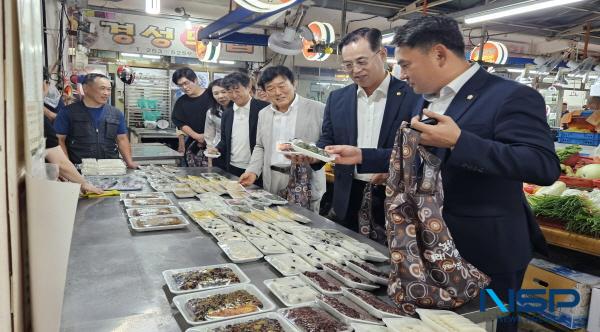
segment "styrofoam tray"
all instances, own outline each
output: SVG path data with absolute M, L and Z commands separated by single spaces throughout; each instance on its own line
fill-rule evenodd
M 351 326 L 333 316 L 329 313 L 318 306 L 315 301 L 315 303 L 310 305 L 304 306 L 297 306 L 289 308 L 282 308 L 277 311 L 281 316 L 292 324 L 296 328 L 300 331 L 305 331 L 304 328 L 297 325 L 290 319 L 286 317 L 286 312 L 293 309 L 297 308 L 306 307 L 310 307 L 322 312 L 336 321 L 343 324 L 344 329 L 340 330 L 332 331 L 322 331 L 325 332 L 352 332 Z
M 121 193 L 120 196 L 120 200 L 129 199 L 134 199 L 139 198 L 143 199 L 148 198 L 163 198 L 167 196 L 164 193 L 160 192 L 129 192 L 127 193 Z
M 276 241 L 270 238 L 258 237 L 254 237 L 248 236 L 247 239 L 249 241 L 265 255 L 271 255 L 287 253 L 290 251 Z
M 470 320 L 452 311 L 447 310 L 425 309 L 416 309 L 417 313 L 422 321 L 428 326 L 435 331 L 440 332 L 445 331 L 449 331 L 445 324 L 439 324 L 441 323 L 437 320 L 442 317 L 447 317 L 444 321 L 447 321 L 447 318 L 453 319 L 454 330 L 458 330 L 462 332 L 485 332 L 485 329 L 477 325 Z
M 207 290 L 227 287 L 236 284 L 242 284 L 249 283 L 250 279 L 246 275 L 237 265 L 231 263 L 222 264 L 187 268 L 166 270 L 162 272 L 162 274 L 169 289 L 171 293 L 176 294 L 181 294 Z M 178 273 L 212 269 L 214 268 L 228 268 L 232 270 L 237 276 L 239 278 L 240 282 L 232 284 L 212 286 L 198 288 L 186 290 L 180 290 L 176 284 L 173 276 Z
M 348 251 L 340 247 L 335 246 L 327 244 L 313 244 L 314 247 L 321 252 L 334 260 L 339 264 L 344 264 L 348 260 L 357 259 L 357 257 Z
M 177 214 L 181 214 L 181 211 L 177 207 L 173 206 L 162 206 L 160 207 L 146 207 L 134 208 L 126 209 L 127 216 L 132 218 L 148 216 L 162 215 Z M 144 211 L 145 214 L 139 215 L 135 215 L 136 210 L 139 212 Z M 159 211 L 163 209 L 165 211 Z
M 287 307 L 308 305 L 315 302 L 316 299 L 319 294 L 319 292 L 315 290 L 309 285 L 297 276 L 290 276 L 292 277 L 287 277 L 272 279 L 268 279 L 263 281 L 266 287 Z M 312 296 L 312 299 L 304 302 L 300 302 L 296 303 L 290 302 L 286 299 L 285 294 L 282 294 L 279 290 L 274 287 L 274 283 L 282 280 L 287 280 L 296 281 L 299 286 L 303 285 L 312 292 L 314 292 L 314 296 Z
M 388 278 L 384 278 L 379 276 L 374 275 L 368 272 L 359 266 L 355 264 L 350 261 L 346 261 L 346 266 L 350 268 L 353 271 L 370 281 L 373 282 L 383 285 L 387 285 L 388 283 Z M 377 269 L 378 270 L 377 268 L 373 266 L 373 268 Z
M 418 319 L 410 317 L 403 317 L 401 318 L 383 318 L 384 322 L 390 331 L 395 332 L 413 331 L 418 332 L 436 332 L 432 329 L 426 324 L 422 321 Z
M 281 206 L 277 206 L 277 210 L 285 216 L 298 222 L 303 223 L 309 223 L 311 222 L 310 218 L 309 218 L 294 211 L 286 207 Z
M 192 198 L 196 196 L 196 192 L 191 189 L 192 188 L 184 189 L 176 188 L 172 191 L 175 196 L 179 198 Z
M 290 276 L 297 275 L 304 271 L 310 271 L 314 270 L 313 266 L 306 262 L 299 256 L 295 254 L 291 253 L 285 253 L 287 254 L 282 254 L 266 256 L 264 257 L 266 261 L 274 267 L 280 273 L 285 276 Z M 283 265 L 285 264 L 291 269 L 286 269 L 286 266 Z
M 362 259 L 377 262 L 384 262 L 390 259 L 389 257 L 381 253 L 375 249 L 365 244 L 361 243 L 357 241 L 342 241 L 341 246 L 348 251 Z
M 334 297 L 347 306 L 372 319 L 373 320 L 366 320 L 354 318 L 347 316 L 335 308 L 331 305 L 327 303 L 321 298 L 317 298 L 317 304 L 322 308 L 331 314 L 335 317 L 349 324 L 353 322 L 369 324 L 376 325 L 383 325 L 383 322 L 374 317 L 361 307 L 357 305 L 357 304 L 341 295 L 334 296 L 332 295 L 325 295 L 328 296 Z
M 197 292 L 180 295 L 174 297 L 173 302 L 188 324 L 193 325 L 202 325 L 218 321 L 221 321 L 233 318 L 248 316 L 259 313 L 268 312 L 274 310 L 276 307 L 274 303 L 270 300 L 255 286 L 251 284 L 241 284 L 228 287 L 209 290 L 201 292 Z M 199 298 L 206 298 L 218 294 L 227 294 L 239 290 L 244 290 L 253 295 L 263 304 L 263 308 L 255 312 L 234 316 L 211 319 L 207 321 L 195 321 L 186 307 L 186 304 L 189 300 Z
M 298 146 L 297 143 L 299 142 L 296 142 L 292 141 L 292 146 L 295 151 L 307 156 L 311 157 L 324 162 L 330 162 L 335 160 L 335 158 L 331 157 L 327 157 L 313 152 L 311 151 Z
M 326 255 L 322 253 L 307 245 L 292 245 L 292 251 L 299 255 L 308 262 L 318 268 L 322 268 L 323 263 L 336 263 L 333 259 Z
M 237 263 L 243 263 L 255 261 L 261 259 L 264 255 L 248 241 L 245 240 L 241 241 L 236 240 L 234 241 L 228 241 L 218 242 L 219 246 L 232 262 Z M 242 257 L 237 256 L 232 250 L 245 252 L 249 255 Z
M 367 283 L 361 283 L 353 281 L 340 274 L 336 271 L 332 269 L 325 265 L 323 265 L 323 269 L 328 273 L 349 287 L 354 288 L 356 288 L 364 290 L 373 290 L 379 288 L 379 287 L 380 286 Z M 347 269 L 340 267 L 341 268 L 350 273 L 358 277 L 360 276 L 358 276 Z
M 302 273 L 298 275 L 301 279 L 311 286 L 319 291 L 324 294 L 331 295 L 343 294 L 342 293 L 342 291 L 343 285 L 340 283 L 334 278 L 328 275 L 326 272 L 322 271 L 310 271 L 318 274 L 325 279 L 330 283 L 333 285 L 337 286 L 341 289 L 338 291 L 331 291 L 323 289 L 320 285 Z
M 235 231 L 231 231 L 223 234 L 220 234 L 216 233 L 212 234 L 215 239 L 220 242 L 229 241 L 242 240 L 246 240 L 245 236 L 240 233 Z
M 297 246 L 298 247 L 302 247 L 310 249 L 312 249 L 307 243 L 299 239 L 295 236 L 290 234 L 288 234 L 282 231 L 279 231 L 276 235 L 270 234 L 273 239 L 277 241 L 284 246 L 293 251 L 293 247 Z
M 278 321 L 281 325 L 284 331 L 285 332 L 300 332 L 288 321 L 284 318 L 278 313 L 274 312 L 268 312 L 239 318 L 232 319 L 225 321 L 214 323 L 212 323 L 187 329 L 186 332 L 209 332 L 220 331 L 227 326 L 254 321 L 254 320 L 265 319 L 274 319 Z
M 393 332 L 393 330 L 386 328 L 388 327 L 378 325 L 359 323 L 354 322 L 350 324 L 354 331 L 355 332 Z
M 173 201 L 169 198 L 160 198 L 158 199 L 127 199 L 123 200 L 124 205 L 129 208 L 138 207 L 161 206 L 170 206 L 174 205 Z
M 356 303 L 372 315 L 378 318 L 393 317 L 406 317 L 404 316 L 386 312 L 378 309 L 372 306 L 368 303 L 363 300 L 359 297 L 349 292 L 347 288 L 343 288 L 342 293 L 348 298 Z
M 155 216 L 139 217 L 129 218 L 130 226 L 131 224 L 132 229 L 138 232 L 158 231 L 165 230 L 179 229 L 186 228 L 189 224 L 186 218 L 181 215 L 162 215 L 160 216 Z M 155 218 L 158 217 L 176 217 L 180 222 L 180 224 L 174 225 L 155 226 L 141 227 L 136 224 L 137 221 L 147 218 Z

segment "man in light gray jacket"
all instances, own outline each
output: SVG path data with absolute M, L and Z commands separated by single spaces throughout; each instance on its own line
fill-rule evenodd
M 320 136 L 325 105 L 298 95 L 295 90 L 293 74 L 290 69 L 284 66 L 274 66 L 266 69 L 261 73 L 258 84 L 267 94 L 272 104 L 263 109 L 259 114 L 256 142 L 249 165 L 244 174 L 240 175 L 240 183 L 245 186 L 252 185 L 262 173 L 264 189 L 274 194 L 278 194 L 288 186 L 291 161 L 284 154 L 277 152 L 277 143 L 289 142 L 296 137 L 307 142 L 316 142 Z M 325 175 L 323 169 L 315 171 L 308 167 L 311 177 L 311 209 L 318 213 L 321 198 L 325 191 Z

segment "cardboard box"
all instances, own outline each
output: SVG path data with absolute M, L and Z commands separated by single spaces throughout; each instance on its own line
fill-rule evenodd
M 587 329 L 588 332 L 600 332 L 600 285 L 596 285 L 592 290 L 591 299 L 589 309 L 589 315 Z
M 559 265 L 538 259 L 533 259 L 529 265 L 524 278 L 522 289 L 574 289 L 579 293 L 580 299 L 579 304 L 574 307 L 566 308 L 558 308 L 551 313 L 548 308 L 540 315 L 546 319 L 564 326 L 570 329 L 586 328 L 589 311 L 591 294 L 592 287 L 600 284 L 600 277 L 578 272 Z M 558 301 L 569 301 L 568 295 L 558 295 L 555 300 Z M 545 300 L 548 300 L 548 292 L 546 292 Z

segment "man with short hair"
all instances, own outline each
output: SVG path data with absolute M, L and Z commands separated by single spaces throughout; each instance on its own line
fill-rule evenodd
M 119 159 L 119 151 L 123 159 L 129 168 L 137 168 L 137 164 L 132 159 L 130 142 L 127 136 L 127 130 L 123 113 L 118 109 L 108 104 L 112 89 L 111 81 L 103 74 L 90 73 L 86 75 L 83 82 L 84 95 L 82 100 L 69 105 L 65 110 L 59 112 L 54 122 L 54 127 L 61 147 L 69 157 L 74 164 L 80 164 L 84 158 L 103 159 Z
M 382 46 L 381 30 L 370 28 L 360 28 L 343 37 L 338 46 L 342 61 L 342 69 L 346 71 L 355 84 L 331 92 L 326 105 L 321 136 L 317 143 L 319 147 L 343 144 L 352 145 L 364 148 L 389 148 L 393 146 L 395 134 L 402 121 L 408 121 L 417 98 L 407 84 L 391 76 L 385 69 L 387 56 L 386 48 Z M 385 198 L 384 174 L 358 174 L 354 165 L 336 165 L 334 169 L 335 174 L 333 200 L 333 207 L 336 222 L 354 231 L 359 231 L 358 219 L 363 199 L 363 194 L 367 185 L 372 185 L 372 212 L 375 224 L 382 228 L 386 225 L 383 212 L 383 202 Z M 378 241 L 383 243 L 384 239 L 380 233 Z
M 257 125 L 259 112 L 270 103 L 253 99 L 251 95 L 252 86 L 250 78 L 248 75 L 238 72 L 234 72 L 223 78 L 223 85 L 227 90 L 234 105 L 223 112 L 221 123 L 221 140 L 215 149 L 221 154 L 227 166 L 227 171 L 237 176 L 241 176 L 244 173 L 250 162 L 252 152 L 256 143 Z
M 463 36 L 455 19 L 442 16 L 427 16 L 412 20 L 397 30 L 393 43 L 396 47 L 395 56 L 401 68 L 402 76 L 414 90 L 423 95 L 411 121 L 411 127 L 421 132 L 420 145 L 433 147 L 433 151 L 442 161 L 441 171 L 444 195 L 443 217 L 462 257 L 493 279 L 490 286 L 503 301 L 508 302 L 509 291 L 519 291 L 528 264 L 534 250 L 547 254 L 546 243 L 522 190 L 522 182 L 550 185 L 560 176 L 560 169 L 546 117 L 544 99 L 538 92 L 524 85 L 490 74 L 476 63 L 472 65 L 465 60 Z M 349 146 L 331 146 L 326 148 L 327 152 L 340 154 L 335 163 L 360 164 L 359 171 L 368 172 L 388 170 L 391 150 L 361 149 Z M 516 319 L 499 320 L 498 331 L 517 331 Z M 418 121 L 423 116 L 434 118 L 438 123 L 432 126 Z
M 319 139 L 323 118 L 324 104 L 303 97 L 297 94 L 294 85 L 294 76 L 291 70 L 284 66 L 273 66 L 265 69 L 260 75 L 258 87 L 264 90 L 272 104 L 261 111 L 258 120 L 256 144 L 254 148 L 249 166 L 240 178 L 240 183 L 245 186 L 253 184 L 262 173 L 264 189 L 276 195 L 287 188 L 289 182 L 291 161 L 282 154 L 277 151 L 277 143 L 290 142 L 293 138 L 298 138 L 308 142 L 313 142 Z M 314 171 L 306 165 L 310 172 L 310 183 L 311 187 L 310 208 L 318 214 L 321 198 L 325 191 L 325 175 L 323 170 Z

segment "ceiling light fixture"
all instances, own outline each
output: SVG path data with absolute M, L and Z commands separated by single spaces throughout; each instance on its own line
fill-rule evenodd
M 146 0 L 146 5 L 145 9 L 146 13 L 150 14 L 155 15 L 160 13 L 160 0 Z
M 488 10 L 465 16 L 464 20 L 466 24 L 473 24 L 485 21 L 497 19 L 526 13 L 568 4 L 582 1 L 584 0 L 527 0 L 521 2 Z

